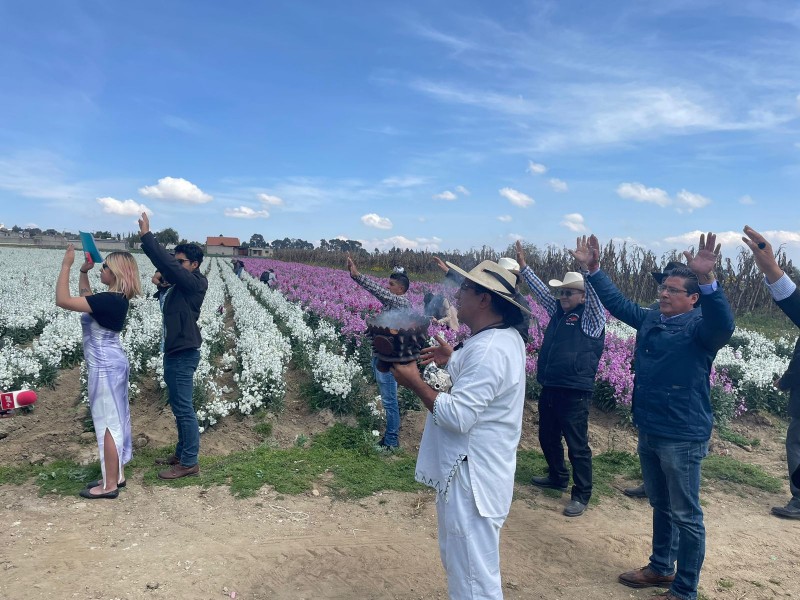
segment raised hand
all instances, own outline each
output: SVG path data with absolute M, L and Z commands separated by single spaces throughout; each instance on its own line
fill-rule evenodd
M 355 264 L 351 257 L 350 253 L 347 253 L 347 268 L 352 278 L 358 277 L 359 273 Z
M 589 240 L 586 235 L 576 238 L 576 250 L 569 250 L 570 254 L 579 262 L 583 270 L 595 270 L 590 268 L 590 264 L 596 267 L 598 265 L 599 247 L 599 242 L 597 243 L 598 249 L 595 251 L 589 244 Z
M 94 263 L 89 252 L 84 252 L 84 262 L 80 269 L 81 273 L 87 273 L 94 267 Z
M 444 261 L 437 257 L 433 257 L 433 261 L 445 274 L 449 272 L 449 268 L 445 263 Z
M 517 240 L 515 245 L 516 249 L 516 255 L 517 261 L 520 267 L 520 272 L 526 268 L 525 253 L 522 245 L 521 240 Z
M 436 335 L 434 339 L 438 342 L 439 345 L 423 348 L 420 353 L 420 361 L 423 366 L 433 362 L 438 366 L 441 367 L 445 366 L 453 352 L 453 348 L 446 341 L 441 335 Z
M 749 226 L 744 226 L 744 232 L 747 237 L 742 237 L 743 242 L 751 249 L 756 264 L 760 271 L 766 276 L 769 283 L 773 283 L 783 276 L 783 272 L 775 258 L 774 251 L 769 241 L 762 235 Z
M 713 280 L 713 270 L 719 257 L 721 245 L 716 243 L 716 234 L 709 232 L 706 234 L 701 234 L 698 246 L 698 252 L 695 254 L 688 250 L 683 252 L 687 260 L 687 265 L 690 270 L 697 275 L 700 284 L 708 283 Z
M 142 236 L 150 231 L 150 225 L 149 218 L 146 212 L 143 212 L 138 220 L 139 228 L 139 235 Z
M 68 244 L 66 251 L 62 260 L 62 267 L 65 266 L 68 268 L 71 268 L 74 262 L 75 258 L 75 249 L 73 244 Z

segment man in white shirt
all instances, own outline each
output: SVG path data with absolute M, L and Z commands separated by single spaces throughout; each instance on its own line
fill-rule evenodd
M 447 576 L 450 599 L 502 599 L 499 559 L 499 533 L 512 501 L 517 446 L 520 439 L 525 388 L 525 347 L 521 336 L 513 326 L 522 319 L 524 308 L 514 300 L 516 276 L 492 261 L 484 261 L 468 273 L 447 262 L 448 267 L 465 276 L 456 296 L 459 319 L 468 325 L 473 333 L 460 348 L 453 350 L 439 337 L 440 346 L 423 349 L 422 362 L 445 366 L 453 384 L 449 391 L 438 392 L 423 380 L 416 363 L 396 364 L 391 368 L 398 383 L 412 390 L 422 401 L 429 411 L 420 447 L 415 475 L 417 480 L 437 490 L 437 507 L 440 553 Z

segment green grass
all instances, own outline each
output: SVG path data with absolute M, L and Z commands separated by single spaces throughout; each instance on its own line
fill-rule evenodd
M 756 438 L 748 438 L 726 428 L 719 427 L 718 430 L 718 434 L 721 439 L 735 444 L 743 448 L 753 448 L 760 445 L 760 439 Z
M 736 327 L 757 332 L 773 340 L 781 338 L 794 329 L 792 322 L 779 310 L 767 312 L 751 312 L 740 315 L 736 315 Z
M 153 459 L 171 454 L 174 448 L 143 448 L 125 468 L 128 480 L 137 472 L 143 473 L 143 484 L 151 486 L 162 485 L 174 487 L 228 485 L 233 495 L 240 497 L 254 496 L 264 485 L 270 485 L 280 494 L 292 495 L 304 493 L 323 485 L 335 496 L 343 498 L 361 498 L 382 490 L 409 491 L 424 489 L 414 479 L 415 457 L 402 451 L 387 455 L 378 451 L 369 432 L 338 423 L 324 432 L 312 437 L 306 447 L 278 449 L 265 446 L 224 456 L 200 457 L 201 476 L 168 481 L 157 479 L 158 467 L 154 466 Z M 46 465 L 24 465 L 12 467 L 0 467 L 0 484 L 22 484 L 34 479 L 39 486 L 40 494 L 75 495 L 89 481 L 100 477 L 99 463 L 84 466 L 60 460 Z M 707 479 L 748 486 L 773 493 L 781 490 L 782 482 L 757 467 L 726 457 L 710 456 L 703 462 L 703 476 Z M 594 456 L 594 504 L 602 497 L 618 494 L 613 485 L 614 478 L 637 479 L 641 476 L 638 457 L 630 453 L 611 451 Z M 516 482 L 528 486 L 532 476 L 546 473 L 547 469 L 543 455 L 536 450 L 518 451 Z M 558 497 L 560 492 L 544 490 L 547 496 Z

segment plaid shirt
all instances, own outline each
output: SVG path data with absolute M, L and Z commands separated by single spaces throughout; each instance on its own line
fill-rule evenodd
M 409 299 L 404 295 L 402 296 L 394 294 L 387 289 L 371 279 L 359 273 L 354 279 L 355 281 L 382 303 L 385 309 L 392 310 L 409 310 L 412 308 Z
M 598 338 L 602 334 L 606 321 L 605 311 L 596 293 L 588 280 L 584 279 L 586 296 L 584 316 L 581 320 L 582 331 L 587 335 L 593 338 Z M 554 315 L 559 305 L 559 301 L 554 298 L 550 289 L 545 283 L 536 276 L 531 267 L 527 265 L 521 273 L 530 288 L 550 317 Z

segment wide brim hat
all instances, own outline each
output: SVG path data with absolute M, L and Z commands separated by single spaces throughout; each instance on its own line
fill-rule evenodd
M 496 262 L 499 266 L 517 275 L 520 271 L 520 266 L 518 262 L 512 258 L 506 257 L 502 257 Z
M 684 268 L 687 266 L 685 264 L 675 261 L 669 261 L 665 266 L 662 272 L 653 272 L 651 273 L 653 277 L 659 285 L 663 283 L 664 279 L 668 278 L 668 272 L 674 269 L 679 268 Z
M 576 272 L 567 272 L 565 275 L 563 280 L 551 279 L 549 282 L 549 286 L 557 289 L 572 289 L 581 291 L 585 291 L 585 286 L 583 274 Z
M 530 315 L 530 310 L 513 299 L 516 292 L 515 288 L 517 279 L 516 275 L 492 261 L 487 260 L 480 263 L 468 272 L 449 262 L 445 262 L 448 267 L 465 278 L 481 286 L 517 307 L 525 313 Z

